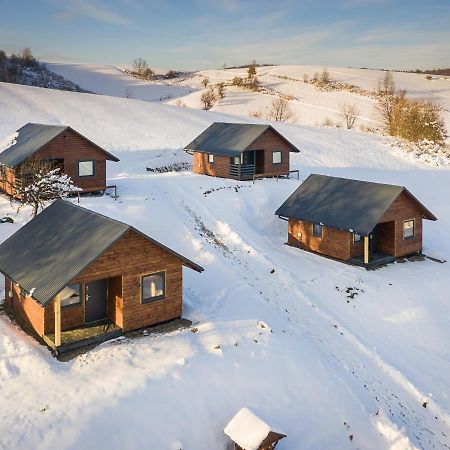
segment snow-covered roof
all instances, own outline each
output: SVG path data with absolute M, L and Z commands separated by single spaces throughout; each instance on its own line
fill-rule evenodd
M 244 407 L 236 414 L 224 429 L 224 433 L 234 442 L 240 446 L 243 450 L 257 450 L 266 439 L 268 438 L 271 433 L 274 434 L 273 442 L 278 440 L 286 436 L 283 432 L 270 425 L 260 418 L 248 408 Z

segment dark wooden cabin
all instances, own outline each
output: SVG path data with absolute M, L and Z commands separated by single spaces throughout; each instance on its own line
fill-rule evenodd
M 349 261 L 361 265 L 369 266 L 393 261 L 397 258 L 422 252 L 422 219 L 437 220 L 435 216 L 404 187 L 321 175 L 311 174 L 275 213 L 288 221 L 288 244 L 297 247 L 341 260 Z
M 285 175 L 289 175 L 290 167 L 290 152 L 300 152 L 297 148 L 270 125 L 233 123 L 223 123 L 215 122 L 183 149 L 193 155 L 193 172 L 218 177 L 239 180 L 250 180 L 257 176 L 265 176 L 269 177 Z
M 256 415 L 253 411 L 245 407 L 240 409 L 227 425 L 223 431 L 233 442 L 235 450 L 271 450 L 275 449 L 279 441 L 287 436 L 277 428 L 269 424 Z
M 86 336 L 104 340 L 129 331 L 179 318 L 182 314 L 182 267 L 186 266 L 199 272 L 204 271 L 201 267 L 129 225 L 120 222 L 62 200 L 57 200 L 0 245 L 0 270 L 5 276 L 5 290 L 6 304 L 18 320 L 30 328 L 51 347 L 60 352 L 87 344 Z
M 104 191 L 106 187 L 106 160 L 118 163 L 119 159 L 85 137 L 69 126 L 28 123 L 18 130 L 15 143 L 0 153 L 0 190 L 14 197 L 14 181 L 24 163 L 32 158 L 49 162 L 56 168 L 60 168 L 61 172 L 71 177 L 73 184 L 86 192 Z

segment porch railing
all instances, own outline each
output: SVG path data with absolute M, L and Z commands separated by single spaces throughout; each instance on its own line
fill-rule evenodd
M 240 179 L 241 176 L 252 177 L 255 173 L 255 164 L 241 164 L 243 165 L 235 164 L 231 164 L 230 167 L 230 175 L 232 176 L 239 177 Z

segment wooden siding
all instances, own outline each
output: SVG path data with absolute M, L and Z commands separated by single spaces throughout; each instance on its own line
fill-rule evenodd
M 6 193 L 11 196 L 15 196 L 15 191 L 16 190 L 12 189 L 12 185 L 14 185 L 15 179 L 15 174 L 14 169 L 7 167 L 5 167 L 6 172 L 5 175 L 0 174 L 0 190 Z
M 181 317 L 182 313 L 182 261 L 175 256 L 133 231 L 129 231 L 110 249 L 101 256 L 78 276 L 68 284 L 82 283 L 105 278 L 109 279 L 108 317 L 125 332 Z M 164 299 L 142 304 L 140 288 L 141 275 L 164 271 L 166 275 L 166 295 Z M 45 333 L 51 333 L 54 327 L 53 312 L 53 305 L 48 305 L 46 309 Z M 65 326 L 71 320 L 80 320 L 79 311 L 70 311 L 68 307 L 63 309 L 62 313 Z
M 417 253 L 422 251 L 422 212 L 417 204 L 407 193 L 403 192 L 392 204 L 390 208 L 385 213 L 379 223 L 395 221 L 395 238 L 394 251 L 392 254 L 392 242 L 389 249 L 390 253 L 397 257 L 405 256 L 410 254 Z M 415 219 L 415 234 L 413 238 L 407 239 L 403 239 L 403 221 Z M 380 244 L 380 238 L 377 243 Z
M 246 150 L 264 150 L 264 166 L 262 170 L 263 173 L 271 174 L 275 175 L 285 173 L 290 170 L 290 151 L 291 147 L 282 137 L 272 130 L 270 129 L 255 140 Z M 279 164 L 272 164 L 272 157 L 273 151 L 282 151 L 282 162 Z
M 262 135 L 255 140 L 246 150 L 255 150 L 264 152 L 264 159 L 263 164 L 257 164 L 257 173 L 262 174 L 274 175 L 286 173 L 290 170 L 290 151 L 291 147 L 280 135 L 269 129 Z M 234 177 L 230 175 L 230 156 L 214 155 L 214 163 L 208 163 L 208 153 L 193 152 L 193 171 L 196 173 L 224 178 L 238 179 L 238 177 Z M 282 151 L 282 162 L 279 164 L 273 164 L 272 159 L 273 151 Z M 241 179 L 252 179 L 252 177 L 244 177 Z
M 44 336 L 44 308 L 28 295 L 23 298 L 20 292 L 20 287 L 13 283 L 9 278 L 5 277 L 5 296 L 7 305 L 11 308 L 18 321 L 24 323 L 27 327 L 31 327 L 39 336 Z M 12 292 L 13 296 L 9 298 L 9 292 Z
M 193 169 L 194 173 L 196 173 L 218 177 L 225 178 L 230 178 L 230 157 L 218 155 L 214 155 L 214 162 L 209 164 L 208 159 L 208 153 L 194 152 L 193 157 Z
M 33 157 L 44 159 L 64 159 L 64 173 L 70 176 L 75 186 L 85 189 L 102 188 L 106 187 L 106 155 L 93 144 L 76 133 L 71 130 L 66 130 L 57 136 L 33 155 Z M 78 176 L 78 161 L 94 160 L 95 172 L 93 176 L 81 177 Z M 0 189 L 11 195 L 14 195 L 9 185 L 0 182 Z M 8 168 L 8 178 L 10 182 L 14 182 L 14 169 Z
M 289 220 L 288 227 L 288 244 L 297 247 L 330 256 L 337 259 L 346 260 L 351 257 L 351 253 L 350 249 L 352 240 L 352 233 L 346 232 L 323 226 L 323 235 L 321 238 L 313 235 L 313 224 L 308 222 L 303 221 Z
M 376 252 L 398 257 L 414 254 L 422 251 L 422 211 L 414 200 L 407 193 L 402 193 L 392 204 L 382 217 L 374 230 L 376 237 Z M 313 237 L 313 224 L 303 221 L 289 220 L 288 229 L 288 244 L 335 258 L 345 260 L 364 254 L 364 247 L 362 239 L 359 243 L 353 243 L 353 235 L 354 234 L 323 226 L 323 238 Z M 413 218 L 415 222 L 415 233 L 413 238 L 403 239 L 403 222 Z

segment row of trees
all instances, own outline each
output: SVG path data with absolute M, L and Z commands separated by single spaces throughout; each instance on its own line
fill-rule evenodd
M 136 58 L 133 63 L 133 68 L 129 73 L 141 79 L 148 80 L 152 80 L 160 78 L 168 79 L 177 78 L 181 73 L 173 70 L 170 70 L 162 76 L 158 76 L 149 66 L 146 60 L 142 58 Z

